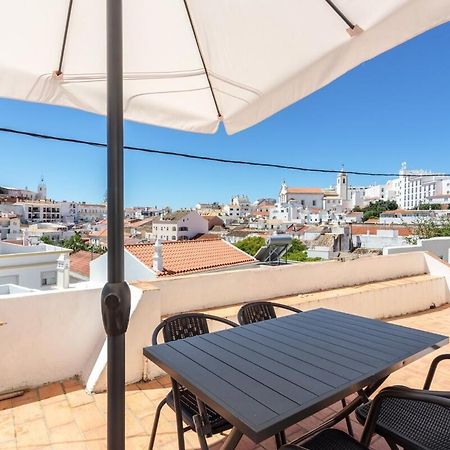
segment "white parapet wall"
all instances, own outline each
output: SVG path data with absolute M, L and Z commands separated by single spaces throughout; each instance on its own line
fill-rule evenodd
M 212 308 L 258 300 L 264 300 L 302 293 L 314 292 L 387 280 L 428 273 L 423 253 L 388 256 L 367 257 L 345 262 L 332 261 L 275 266 L 262 266 L 255 269 L 201 274 L 179 277 L 163 277 L 153 282 L 161 291 L 161 312 L 163 316 L 188 311 Z
M 450 237 L 434 237 L 436 238 L 424 239 L 418 240 L 417 244 L 413 245 L 409 245 L 386 247 L 382 250 L 384 255 L 390 255 L 403 253 L 420 252 L 430 252 L 442 259 L 448 262 L 450 253 Z
M 53 381 L 72 377 L 81 373 L 92 355 L 98 355 L 104 340 L 104 335 L 100 310 L 100 288 L 94 289 L 74 289 L 58 291 L 23 293 L 4 296 L 0 299 L 0 321 L 7 323 L 0 328 L 0 349 L 1 359 L 0 382 L 0 392 L 36 386 Z

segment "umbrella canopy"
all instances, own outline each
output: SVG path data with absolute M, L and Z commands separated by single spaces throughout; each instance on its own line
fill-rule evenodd
M 0 97 L 67 106 L 108 115 L 108 282 L 102 292 L 102 315 L 108 338 L 108 450 L 123 450 L 125 439 L 124 414 L 125 335 L 130 311 L 130 291 L 124 281 L 123 234 L 123 117 L 145 123 L 198 132 L 214 133 L 222 121 L 230 134 L 251 126 L 320 88 L 362 62 L 450 19 L 450 0 L 126 0 L 122 14 L 122 0 L 0 0 Z M 182 430 L 181 415 L 177 414 L 177 424 Z M 180 436 L 179 449 L 185 448 Z
M 450 20 L 450 0 L 154 0 L 129 0 L 124 3 L 124 117 L 135 121 L 196 132 L 214 133 L 222 120 L 228 133 L 234 133 L 251 126 L 322 87 L 359 64 L 433 27 Z M 102 114 L 106 114 L 106 1 L 80 0 L 0 0 L 0 96 L 67 106 Z

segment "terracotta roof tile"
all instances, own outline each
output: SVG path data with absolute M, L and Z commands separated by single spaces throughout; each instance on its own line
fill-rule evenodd
M 90 274 L 90 261 L 91 261 L 97 258 L 102 255 L 95 253 L 90 252 L 81 250 L 74 253 L 70 254 L 70 271 L 81 275 L 89 278 Z
M 232 266 L 252 263 L 256 261 L 255 259 L 223 240 L 216 239 L 214 240 L 206 240 L 162 242 L 162 251 L 164 270 L 158 275 L 171 275 L 184 274 Z M 154 244 L 136 244 L 134 245 L 126 245 L 125 248 L 148 267 L 152 268 L 153 262 Z
M 288 194 L 322 194 L 324 193 L 322 188 L 318 188 L 298 187 L 289 187 L 287 190 Z
M 413 228 L 401 225 L 396 226 L 386 225 L 368 225 L 363 224 L 359 225 L 351 225 L 352 235 L 364 235 L 368 234 L 372 235 L 376 235 L 378 230 L 397 230 L 399 236 L 404 237 L 410 236 L 414 234 L 414 230 Z

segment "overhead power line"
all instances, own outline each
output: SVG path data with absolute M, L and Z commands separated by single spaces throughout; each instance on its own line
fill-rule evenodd
M 140 147 L 124 145 L 124 149 L 128 150 L 160 155 L 184 158 L 189 159 L 229 164 L 280 169 L 306 172 L 338 174 L 342 170 L 330 169 L 324 169 L 262 162 L 221 158 L 194 154 Z M 107 148 L 107 144 L 101 142 L 78 139 L 45 134 L 0 127 L 1 132 L 54 141 L 85 145 L 94 147 Z M 344 170 L 348 174 L 362 176 L 385 177 L 398 177 L 399 173 L 369 172 L 362 171 Z M 450 173 L 427 173 L 426 176 L 450 176 Z M 417 177 L 423 175 L 415 174 L 406 174 L 405 177 Z

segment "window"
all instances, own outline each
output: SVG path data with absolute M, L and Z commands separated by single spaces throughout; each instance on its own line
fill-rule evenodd
M 57 275 L 56 271 L 43 271 L 45 272 L 41 272 L 41 286 L 46 286 L 55 285 L 57 280 Z
M 313 200 L 312 203 L 313 206 L 316 206 L 316 200 Z

